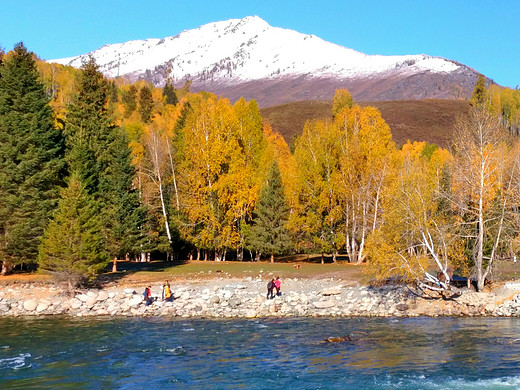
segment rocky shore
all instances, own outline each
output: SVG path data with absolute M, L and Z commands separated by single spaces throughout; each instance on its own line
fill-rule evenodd
M 325 279 L 312 280 L 306 279 L 287 279 L 282 282 L 282 295 L 273 299 L 266 299 L 266 280 L 250 278 L 242 279 L 215 279 L 191 281 L 187 284 L 178 285 L 174 280 L 171 284 L 175 298 L 173 302 L 162 302 L 161 297 L 161 286 L 152 286 L 152 294 L 157 300 L 149 306 L 144 305 L 142 292 L 145 286 L 115 286 L 102 289 L 79 291 L 72 298 L 59 288 L 32 284 L 18 284 L 3 287 L 0 293 L 0 317 L 63 315 L 80 317 L 93 316 L 155 316 L 221 318 L 291 317 L 328 316 L 334 317 L 349 316 L 520 316 L 520 283 L 509 282 L 491 292 L 479 293 L 467 290 L 455 300 L 427 300 L 419 297 L 406 287 L 398 286 L 371 287 L 342 284 L 341 280 Z

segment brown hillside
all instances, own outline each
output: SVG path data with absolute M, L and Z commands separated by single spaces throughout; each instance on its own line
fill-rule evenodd
M 444 147 L 448 147 L 458 118 L 468 113 L 470 105 L 468 101 L 428 99 L 428 100 L 394 101 L 368 102 L 358 102 L 363 106 L 376 106 L 391 129 L 394 141 L 399 145 L 404 144 L 408 139 L 412 141 L 426 141 Z M 304 125 L 307 120 L 331 118 L 332 102 L 319 100 L 317 101 L 302 101 L 274 106 L 261 109 L 263 118 L 268 120 L 274 130 L 280 132 L 288 144 L 292 144 L 294 137 L 301 134 Z

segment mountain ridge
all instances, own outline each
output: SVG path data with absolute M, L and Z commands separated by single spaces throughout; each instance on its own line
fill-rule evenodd
M 144 78 L 157 86 L 163 85 L 167 77 L 172 77 L 178 87 L 191 80 L 193 91 L 205 90 L 227 97 L 233 101 L 243 96 L 247 99 L 255 99 L 262 107 L 292 101 L 315 99 L 330 99 L 336 88 L 348 88 L 356 100 L 395 100 L 437 98 L 468 98 L 478 74 L 475 70 L 458 62 L 424 54 L 396 56 L 368 55 L 324 40 L 316 36 L 272 26 L 257 16 L 205 24 L 196 29 L 185 30 L 175 36 L 104 45 L 100 48 L 84 55 L 48 61 L 79 67 L 88 54 L 93 56 L 104 74 L 109 77 L 125 77 L 131 82 Z

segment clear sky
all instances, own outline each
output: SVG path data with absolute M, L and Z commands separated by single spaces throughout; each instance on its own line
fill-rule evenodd
M 286 28 L 317 36 L 325 40 L 368 54 L 398 55 L 411 54 L 425 54 L 445 57 L 465 64 L 493 79 L 498 84 L 514 88 L 520 84 L 520 0 L 379 0 L 334 1 L 328 0 L 282 0 L 238 1 L 216 0 L 23 0 L 0 0 L 0 46 L 8 51 L 20 40 L 42 59 L 54 59 L 84 54 L 109 43 L 117 43 L 135 39 L 160 38 L 176 35 L 182 31 L 212 22 L 257 15 L 273 26 Z

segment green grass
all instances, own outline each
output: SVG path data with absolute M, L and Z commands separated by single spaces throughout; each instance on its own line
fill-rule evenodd
M 118 273 L 108 273 L 101 276 L 107 282 L 118 280 L 122 282 L 135 282 L 189 279 L 205 279 L 222 277 L 227 278 L 244 278 L 248 277 L 266 279 L 278 276 L 282 278 L 332 278 L 346 280 L 356 283 L 364 281 L 363 266 L 356 266 L 342 262 L 325 264 L 309 263 L 293 263 L 245 262 L 229 261 L 225 262 L 203 261 L 193 261 L 180 264 L 174 264 L 166 262 L 135 263 L 129 262 L 118 262 Z

